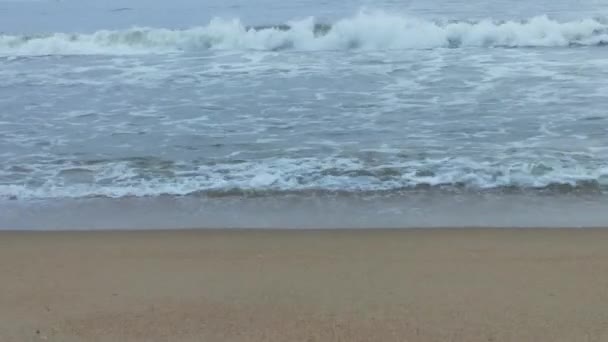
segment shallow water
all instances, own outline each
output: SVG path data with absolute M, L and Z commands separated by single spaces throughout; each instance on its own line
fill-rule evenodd
M 226 213 L 237 211 L 233 201 L 283 203 L 285 196 L 298 198 L 288 207 L 298 211 L 268 226 L 304 224 L 319 200 L 341 213 L 311 226 L 358 225 L 338 218 L 347 216 L 347 208 L 365 213 L 366 226 L 449 225 L 482 224 L 456 210 L 444 210 L 438 203 L 451 203 L 463 196 L 476 208 L 491 193 L 495 206 L 484 213 L 483 225 L 603 225 L 608 224 L 608 216 L 602 213 L 608 178 L 608 4 L 598 1 L 521 1 L 409 1 L 266 1 L 253 3 L 245 1 L 170 2 L 133 0 L 98 3 L 91 1 L 14 1 L 0 3 L 0 88 L 0 212 L 9 226 L 44 227 L 53 216 L 41 215 L 48 210 L 68 211 L 78 203 L 121 203 L 144 199 L 158 204 L 185 201 L 202 211 L 187 222 L 183 205 L 161 205 L 178 218 L 165 226 L 264 226 L 254 214 L 237 224 L 213 214 L 222 207 Z M 509 221 L 500 219 L 501 208 L 522 200 L 541 211 L 559 207 L 585 214 L 584 220 L 552 219 Z M 417 221 L 409 208 L 388 219 L 382 207 L 410 208 L 424 202 L 426 219 Z M 26 220 L 18 219 L 34 207 L 42 214 Z M 135 226 L 134 220 L 124 217 L 127 226 Z M 274 212 L 264 206 L 265 218 Z M 422 196 L 441 200 L 422 201 Z

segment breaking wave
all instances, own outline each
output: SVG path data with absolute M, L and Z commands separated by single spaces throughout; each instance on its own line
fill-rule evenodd
M 116 198 L 124 197 L 177 196 L 195 195 L 209 197 L 242 196 L 264 196 L 286 194 L 317 194 L 321 195 L 358 194 L 399 194 L 415 191 L 482 192 L 514 193 L 523 192 L 545 193 L 608 194 L 608 166 L 586 167 L 579 165 L 571 166 L 547 163 L 512 163 L 491 165 L 461 158 L 451 158 L 424 162 L 416 161 L 402 165 L 384 165 L 378 166 L 364 165 L 359 160 L 343 159 L 320 160 L 315 158 L 305 159 L 280 158 L 275 160 L 263 162 L 244 162 L 201 166 L 187 171 L 177 171 L 184 166 L 178 166 L 173 170 L 170 162 L 161 162 L 156 166 L 140 161 L 74 165 L 42 175 L 42 173 L 34 174 L 35 179 L 47 179 L 43 184 L 36 184 L 34 179 L 12 184 L 0 184 L 0 199 L 31 199 L 105 197 Z
M 409 16 L 362 12 L 352 17 L 341 19 L 330 25 L 316 22 L 313 18 L 281 24 L 255 27 L 247 26 L 237 19 L 230 20 L 218 18 L 211 20 L 207 25 L 181 30 L 158 28 L 134 28 L 116 31 L 104 30 L 88 34 L 70 33 L 58 33 L 35 35 L 0 35 L 0 55 L 11 56 L 106 54 L 110 55 L 164 53 L 207 50 L 302 50 L 306 51 L 359 49 L 364 50 L 420 49 L 475 47 L 556 47 L 595 46 L 608 44 L 608 22 L 600 17 L 564 22 L 557 21 L 543 15 L 520 21 L 496 21 L 489 19 L 474 22 L 464 21 L 437 22 Z

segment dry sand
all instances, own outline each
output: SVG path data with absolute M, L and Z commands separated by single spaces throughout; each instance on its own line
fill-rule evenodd
M 586 341 L 608 341 L 608 230 L 510 230 L 459 230 L 273 231 L 213 231 L 0 233 L 0 341 L 261 341 Z

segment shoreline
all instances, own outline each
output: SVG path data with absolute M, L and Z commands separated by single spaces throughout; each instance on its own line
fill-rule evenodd
M 307 229 L 329 229 L 348 228 L 367 229 L 380 227 L 393 229 L 398 228 L 517 227 L 608 227 L 605 209 L 608 205 L 608 195 L 590 198 L 566 196 L 549 197 L 520 195 L 495 196 L 479 194 L 438 196 L 434 194 L 421 193 L 416 195 L 386 198 L 348 197 L 301 197 L 297 196 L 250 198 L 216 198 L 178 197 L 64 199 L 37 201 L 0 201 L 1 228 L 17 230 L 117 230 L 210 228 L 229 227 L 233 229 L 274 229 L 288 227 Z
M 405 341 L 604 341 L 608 336 L 608 229 L 552 228 L 463 228 L 421 229 L 245 230 L 239 229 L 96 231 L 0 231 L 0 340 L 5 341 L 221 341 Z

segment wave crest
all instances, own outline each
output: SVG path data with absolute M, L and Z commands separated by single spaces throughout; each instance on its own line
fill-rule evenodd
M 46 35 L 0 35 L 0 54 L 7 56 L 102 54 L 138 54 L 209 50 L 343 50 L 353 49 L 372 50 L 450 48 L 469 47 L 549 47 L 594 46 L 608 44 L 608 22 L 602 19 L 584 19 L 576 21 L 560 22 L 542 15 L 521 21 L 494 21 L 490 19 L 473 22 L 460 21 L 438 22 L 413 17 L 394 15 L 379 12 L 371 13 L 362 12 L 355 16 L 340 20 L 331 25 L 317 23 L 313 18 L 276 25 L 249 27 L 237 19 L 229 20 L 218 18 L 211 20 L 207 25 L 183 30 L 175 30 L 159 28 L 135 28 L 117 31 L 103 30 L 88 34 L 55 33 Z

